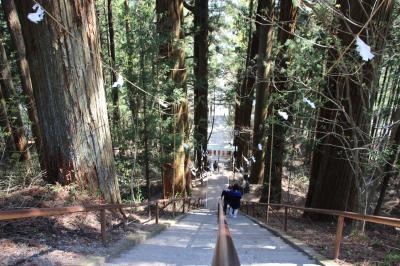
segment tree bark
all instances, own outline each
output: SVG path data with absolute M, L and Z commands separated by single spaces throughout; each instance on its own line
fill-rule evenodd
M 396 161 L 398 160 L 400 151 L 399 146 L 400 148 L 400 128 L 399 124 L 400 118 L 400 107 L 398 107 L 393 116 L 392 122 L 397 123 L 392 130 L 390 136 L 389 145 L 388 145 L 391 152 L 390 158 L 387 161 L 384 167 L 384 176 L 380 188 L 379 197 L 373 213 L 375 215 L 379 215 L 383 203 L 387 188 L 389 184 L 390 178 L 394 177 L 400 173 L 396 172 Z
M 11 118 L 10 123 L 15 146 L 20 154 L 20 161 L 30 160 L 30 152 L 28 148 L 26 135 L 19 105 L 18 97 L 14 86 L 11 74 L 9 63 L 7 57 L 6 52 L 1 39 L 0 40 L 0 83 L 3 89 L 3 94 L 5 98 L 7 106 L 8 106 L 9 118 Z
M 194 83 L 194 134 L 197 163 L 199 169 L 202 165 L 202 151 L 207 152 L 208 118 L 208 29 L 208 0 L 196 0 L 194 6 L 194 64 L 194 74 L 195 78 Z M 205 158 L 204 164 L 207 163 Z
M 127 43 L 127 55 L 129 64 L 127 68 L 128 68 L 125 74 L 129 80 L 134 80 L 134 75 L 135 71 L 133 61 L 134 56 L 133 45 L 133 33 L 130 18 L 131 17 L 129 4 L 129 0 L 124 0 L 125 16 L 125 31 Z M 129 107 L 131 111 L 134 123 L 138 117 L 140 108 L 140 103 L 137 89 L 129 83 L 127 83 L 127 91 L 129 103 Z
M 376 71 L 380 61 L 379 56 L 368 62 L 363 62 L 358 58 L 347 52 L 341 57 L 340 51 L 332 47 L 329 51 L 329 64 L 328 69 L 333 69 L 327 79 L 328 86 L 325 91 L 325 95 L 328 99 L 320 109 L 319 119 L 316 129 L 316 145 L 313 152 L 311 167 L 311 179 L 306 201 L 306 207 L 352 211 L 358 211 L 358 202 L 359 190 L 364 172 L 365 159 L 369 155 L 362 150 L 369 142 L 369 138 L 364 136 L 369 133 L 370 120 L 368 116 L 375 100 L 370 97 L 371 87 L 376 77 Z M 361 2 L 353 1 L 338 0 L 337 3 L 340 7 L 341 14 L 346 18 L 339 17 L 339 26 L 337 36 L 343 47 L 353 47 L 356 34 L 378 52 L 382 49 L 387 31 L 382 30 L 388 26 L 380 23 L 392 15 L 393 4 L 392 0 L 376 6 L 379 10 L 372 15 L 372 9 L 375 5 L 375 1 L 371 0 Z M 362 65 L 361 71 L 355 71 L 351 67 L 355 65 Z M 311 215 L 317 219 L 326 219 L 325 215 Z M 355 23 L 349 23 L 346 19 L 350 19 Z M 338 64 L 335 64 L 336 60 L 340 60 Z
M 252 25 L 254 0 L 251 0 L 249 4 L 249 17 L 250 17 L 248 33 L 248 43 L 246 61 L 246 65 L 244 73 L 244 77 L 238 89 L 235 112 L 235 129 L 239 131 L 239 135 L 235 137 L 235 144 L 237 147 L 237 162 L 239 167 L 242 166 L 242 157 L 248 157 L 249 147 L 251 136 L 251 117 L 254 95 L 255 71 L 255 60 L 258 50 L 260 20 L 260 16 L 256 16 L 256 29 L 253 33 Z M 261 11 L 258 9 L 257 14 Z M 240 74 L 239 80 L 242 79 Z
M 14 1 L 15 0 L 4 0 L 2 2 L 4 13 L 6 17 L 7 22 L 11 37 L 18 54 L 18 59 L 17 63 L 21 81 L 21 85 L 25 96 L 25 103 L 27 107 L 28 113 L 29 118 L 31 122 L 31 127 L 37 151 L 40 159 L 42 157 L 41 148 L 41 136 L 38 123 L 38 119 L 36 107 L 36 104 L 34 100 L 33 90 L 30 73 L 29 65 L 27 61 L 26 54 L 26 50 L 21 27 Z
M 252 166 L 250 179 L 250 183 L 256 184 L 254 183 L 262 184 L 264 180 L 264 174 L 266 143 L 265 120 L 267 116 L 268 108 L 269 91 L 268 90 L 268 81 L 270 74 L 271 66 L 272 62 L 271 58 L 273 39 L 273 29 L 275 0 L 259 0 L 258 5 L 258 9 L 261 12 L 256 15 L 260 17 L 260 29 L 257 61 L 256 92 L 256 99 L 254 117 L 253 140 L 253 150 L 256 161 Z M 259 149 L 259 144 L 262 144 L 262 150 Z
M 114 203 L 120 202 L 120 195 L 116 176 L 104 88 L 100 52 L 100 48 L 94 1 L 76 1 L 62 0 L 38 1 L 60 23 L 56 23 L 48 14 L 38 25 L 29 21 L 26 15 L 31 12 L 34 1 L 30 0 L 17 0 L 16 4 L 19 12 L 26 46 L 29 65 L 36 72 L 32 77 L 32 81 L 42 135 L 43 147 L 43 158 L 47 172 L 46 178 L 48 182 L 65 184 L 76 183 L 95 195 L 99 190 L 107 202 Z
M 285 136 L 287 125 L 285 125 L 286 121 L 276 114 L 273 114 L 277 121 L 273 126 L 273 135 L 271 126 L 268 130 L 268 140 L 266 146 L 267 150 L 265 159 L 264 184 L 261 197 L 260 202 L 268 202 L 269 189 L 269 185 L 271 185 L 271 190 L 269 202 L 276 203 L 281 203 L 282 197 L 282 172 L 284 156 Z M 288 76 L 281 71 L 287 69 L 289 55 L 287 55 L 287 46 L 284 46 L 288 39 L 293 39 L 297 20 L 298 8 L 294 6 L 292 0 L 280 0 L 280 13 L 278 35 L 278 42 L 281 47 L 276 57 L 275 63 L 273 84 L 270 84 L 269 91 L 273 94 L 277 95 L 290 90 L 288 82 Z M 290 106 L 292 102 L 290 99 L 286 99 L 287 105 L 282 102 L 279 96 L 275 97 L 274 98 L 272 110 L 276 112 L 281 109 Z M 271 176 L 271 184 L 266 180 L 270 180 Z
M 186 194 L 186 181 L 185 174 L 187 170 L 185 166 L 185 156 L 184 144 L 187 137 L 188 121 L 188 107 L 186 97 L 186 77 L 185 56 L 183 48 L 181 43 L 183 38 L 183 34 L 181 30 L 181 26 L 183 21 L 183 0 L 156 0 L 157 24 L 160 42 L 159 49 L 159 54 L 162 64 L 168 67 L 165 83 L 165 94 L 169 103 L 173 103 L 165 110 L 169 114 L 170 120 L 166 115 L 165 120 L 169 120 L 168 130 L 172 135 L 173 139 L 168 142 L 174 145 L 165 145 L 164 150 L 173 161 L 173 179 L 171 183 L 173 184 L 173 195 L 179 194 L 183 195 Z M 184 96 L 182 99 L 173 99 L 173 92 L 180 90 Z M 173 84 L 169 85 L 169 80 L 173 81 Z
M 12 131 L 11 126 L 9 120 L 7 107 L 5 98 L 4 97 L 2 91 L 2 87 L 0 83 L 0 126 L 2 130 L 2 133 L 5 146 L 5 150 L 4 153 L 7 160 L 14 151 L 15 151 L 15 147 L 12 136 Z
M 147 95 L 145 94 L 142 96 L 144 97 L 143 102 L 143 109 L 144 129 L 143 133 L 144 147 L 144 160 L 145 170 L 146 190 L 147 198 L 150 202 L 151 195 L 150 178 L 150 171 L 149 167 L 150 165 L 149 158 L 150 160 L 149 156 L 148 133 L 149 135 L 148 128 L 147 103 Z M 146 80 L 145 65 L 145 56 L 144 47 L 142 46 L 141 54 L 140 55 L 141 85 L 143 87 L 145 87 Z
M 110 49 L 110 54 L 111 58 L 110 59 L 112 68 L 111 72 L 112 78 L 112 83 L 117 82 L 116 63 L 115 38 L 113 19 L 113 11 L 112 0 L 107 0 L 108 28 L 109 33 Z M 113 121 L 117 126 L 118 124 L 120 119 L 119 100 L 119 87 L 113 87 L 112 90 L 113 113 Z

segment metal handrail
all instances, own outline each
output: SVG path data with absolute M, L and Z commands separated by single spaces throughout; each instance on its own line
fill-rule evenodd
M 333 210 L 313 208 L 308 208 L 295 206 L 291 205 L 281 204 L 270 204 L 264 203 L 250 202 L 253 204 L 266 206 L 283 208 L 294 209 L 300 210 L 306 212 L 318 213 L 323 214 L 335 216 L 342 216 L 345 218 L 351 218 L 349 219 L 364 221 L 369 222 L 396 227 L 400 227 L 400 219 L 396 218 L 387 217 L 381 216 L 369 215 L 352 212 Z M 248 201 L 244 201 L 245 204 L 248 204 Z
M 214 266 L 235 266 L 240 265 L 240 261 L 231 236 L 223 211 L 222 203 L 223 202 L 219 201 L 218 206 L 218 235 L 214 253 L 212 264 Z
M 264 203 L 250 202 L 254 205 L 264 206 L 268 208 L 275 207 L 284 208 L 284 223 L 283 225 L 285 233 L 287 231 L 288 211 L 289 209 L 293 209 L 300 210 L 305 212 L 316 213 L 324 214 L 338 217 L 338 221 L 337 226 L 335 240 L 334 259 L 338 259 L 340 251 L 340 243 L 342 238 L 344 222 L 345 218 L 362 221 L 391 226 L 400 228 L 400 219 L 388 217 L 380 216 L 369 215 L 352 212 L 333 210 L 300 207 L 296 206 L 283 204 Z M 244 205 L 249 206 L 249 201 L 243 201 Z
M 143 207 L 147 206 L 150 207 L 152 206 L 156 208 L 156 212 L 155 221 L 158 225 L 159 217 L 159 204 L 162 203 L 168 203 L 166 204 L 174 203 L 178 201 L 183 201 L 182 212 L 185 213 L 185 202 L 187 202 L 190 210 L 191 200 L 192 202 L 193 198 L 187 197 L 189 198 L 177 198 L 156 200 L 137 204 L 106 204 L 83 206 L 60 207 L 52 208 L 36 208 L 16 209 L 4 210 L 0 211 L 0 221 L 30 218 L 39 217 L 44 217 L 62 215 L 70 214 L 74 213 L 85 212 L 100 211 L 101 233 L 103 243 L 106 244 L 106 221 L 105 210 L 120 210 L 128 208 L 132 208 Z M 201 202 L 201 199 L 194 199 L 194 205 L 200 206 Z M 174 207 L 173 212 L 174 216 L 175 209 Z

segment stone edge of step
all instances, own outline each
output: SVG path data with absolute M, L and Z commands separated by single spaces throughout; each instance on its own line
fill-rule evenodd
M 344 262 L 339 263 L 334 260 L 329 259 L 325 257 L 308 246 L 303 242 L 291 236 L 287 235 L 284 231 L 274 228 L 255 218 L 245 214 L 242 212 L 241 214 L 254 222 L 260 226 L 268 230 L 277 236 L 282 238 L 285 242 L 294 248 L 308 256 L 310 259 L 314 260 L 321 265 L 328 266 L 344 266 L 351 265 L 353 264 L 343 263 Z
M 106 265 L 111 260 L 120 256 L 125 252 L 134 247 L 155 236 L 161 233 L 167 229 L 180 221 L 187 216 L 187 213 L 181 215 L 175 219 L 160 219 L 159 228 L 151 232 L 131 232 L 126 235 L 125 238 L 119 241 L 113 246 L 109 245 L 106 255 L 87 256 L 86 258 L 81 261 L 78 265 L 92 266 L 102 265 Z

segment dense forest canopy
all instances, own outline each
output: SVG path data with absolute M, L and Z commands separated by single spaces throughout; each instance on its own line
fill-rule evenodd
M 151 0 L 141 1 L 119 0 L 79 1 L 57 0 L 1 0 L 2 10 L 0 20 L 0 133 L 1 165 L 0 190 L 9 191 L 37 182 L 44 184 L 74 185 L 109 202 L 140 201 L 157 195 L 156 183 L 164 182 L 164 197 L 191 195 L 192 170 L 201 171 L 207 164 L 207 147 L 216 105 L 224 105 L 231 111 L 227 121 L 235 130 L 233 139 L 235 167 L 250 172 L 249 181 L 262 186 L 261 202 L 284 202 L 282 180 L 290 176 L 309 185 L 305 203 L 307 207 L 342 210 L 379 214 L 385 202 L 399 189 L 400 113 L 399 63 L 400 59 L 399 2 L 391 0 L 361 0 L 357 1 L 305 0 Z M 398 206 L 387 211 L 399 216 Z

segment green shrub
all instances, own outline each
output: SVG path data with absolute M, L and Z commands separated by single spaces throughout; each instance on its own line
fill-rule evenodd
M 395 252 L 391 252 L 385 256 L 383 263 L 380 265 L 384 266 L 388 266 L 399 265 L 400 263 L 400 252 L 398 251 L 393 251 Z

